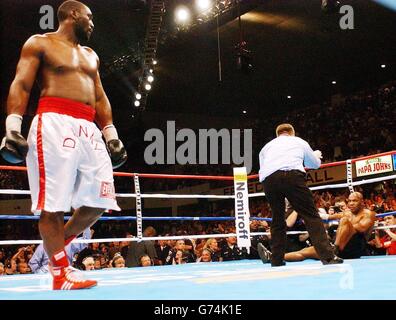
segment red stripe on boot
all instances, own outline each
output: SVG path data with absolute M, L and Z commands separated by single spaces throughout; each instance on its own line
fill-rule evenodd
M 50 260 L 53 267 L 63 267 L 65 268 L 69 266 L 69 263 L 67 257 L 66 251 L 63 249 L 61 249 L 52 256 Z

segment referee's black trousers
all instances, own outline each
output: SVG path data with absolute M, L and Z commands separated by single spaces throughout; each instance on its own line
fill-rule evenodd
M 293 170 L 289 171 L 277 171 L 264 179 L 263 183 L 264 191 L 272 211 L 271 236 L 272 263 L 278 263 L 283 261 L 286 247 L 286 235 L 285 206 L 285 198 L 287 198 L 294 209 L 304 221 L 307 230 L 314 246 L 321 260 L 329 260 L 333 258 L 334 254 L 326 233 L 324 226 L 315 206 L 312 194 L 305 182 L 305 173 L 298 170 Z

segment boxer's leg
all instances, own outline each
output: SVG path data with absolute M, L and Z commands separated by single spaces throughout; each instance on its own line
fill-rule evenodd
M 101 216 L 105 210 L 101 208 L 94 208 L 83 206 L 83 207 L 76 209 L 71 218 L 66 224 L 64 228 L 64 238 L 69 242 L 68 240 L 80 234 L 87 228 L 92 226 Z
M 51 257 L 56 253 L 63 249 L 64 249 L 64 212 L 52 212 L 42 211 L 39 222 L 39 230 L 43 243 L 44 248 L 48 256 Z
M 352 237 L 356 232 L 350 220 L 349 219 L 344 217 L 340 220 L 338 229 L 337 230 L 336 235 L 335 246 L 341 251 L 343 250 Z
M 306 259 L 319 259 L 319 257 L 314 247 L 312 245 L 311 247 L 307 247 L 295 252 L 290 252 L 285 254 L 285 261 L 302 261 Z

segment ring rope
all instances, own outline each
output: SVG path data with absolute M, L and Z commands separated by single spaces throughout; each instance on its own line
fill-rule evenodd
M 205 180 L 228 180 L 233 181 L 235 177 L 231 176 L 220 176 L 198 175 L 182 175 L 160 174 L 134 173 L 120 172 L 114 172 L 114 176 L 123 177 L 129 177 L 133 178 L 136 174 L 137 175 L 142 178 L 167 179 L 182 179 Z M 392 150 L 387 152 L 375 154 L 367 156 L 351 159 L 352 164 L 358 161 L 384 156 L 396 154 L 396 150 Z M 22 166 L 8 166 L 0 165 L 0 170 L 26 171 L 27 171 L 27 168 Z M 340 161 L 322 164 L 320 168 L 332 167 L 346 164 L 346 160 Z M 248 175 L 248 180 L 258 178 L 259 174 Z M 309 167 L 305 169 L 310 170 Z
M 160 198 L 169 199 L 176 198 L 174 199 L 189 198 L 224 199 L 233 199 L 236 197 L 233 195 L 213 195 L 191 194 L 186 195 L 172 194 L 140 194 L 141 198 Z M 396 175 L 385 176 L 357 181 L 352 181 L 352 186 L 356 186 L 389 180 L 396 179 Z M 325 189 L 344 188 L 349 186 L 348 183 L 344 183 L 340 184 L 336 184 L 319 186 L 308 188 L 312 191 L 320 190 Z M 0 194 L 11 194 L 18 195 L 23 194 L 30 195 L 30 191 L 26 190 L 0 189 Z M 121 198 L 136 197 L 136 193 L 126 193 L 122 194 L 116 194 L 116 196 Z M 256 197 L 265 196 L 265 192 L 260 192 L 258 193 L 253 193 L 247 195 L 250 197 Z
M 235 195 L 182 195 L 160 194 L 140 194 L 139 182 L 137 177 L 148 178 L 181 179 L 216 180 L 234 180 L 234 176 L 211 176 L 189 175 L 148 174 L 129 173 L 119 172 L 114 172 L 114 176 L 134 177 L 136 194 L 118 194 L 119 197 L 136 197 L 139 201 L 141 206 L 141 198 L 213 198 L 234 199 Z M 374 155 L 338 162 L 323 164 L 320 168 L 330 167 L 333 166 L 347 164 L 347 183 L 314 187 L 310 190 L 317 190 L 329 188 L 338 188 L 347 187 L 351 190 L 354 185 L 358 185 L 391 179 L 395 179 L 396 175 L 370 179 L 352 182 L 352 163 L 361 160 L 388 155 L 395 154 L 396 151 L 391 151 Z M 139 222 L 138 223 L 138 238 L 132 238 L 95 239 L 85 240 L 76 240 L 74 241 L 84 243 L 101 242 L 124 241 L 159 240 L 160 239 L 166 240 L 173 239 L 183 239 L 187 238 L 194 239 L 213 237 L 225 237 L 236 236 L 236 234 L 197 235 L 174 237 L 157 237 L 145 238 L 139 235 Z M 8 240 L 6 241 L 0 241 L 0 244 L 9 244 L 28 243 L 42 243 L 42 240 Z M 1 189 L 0 194 L 30 194 L 30 191 L 24 190 L 19 190 Z M 26 167 L 14 166 L 0 166 L 0 170 L 7 170 L 26 171 Z M 306 231 L 290 231 L 286 234 L 297 234 L 306 233 Z M 113 220 L 127 220 L 126 217 L 100 217 L 103 218 L 116 218 Z M 253 197 L 266 195 L 263 193 L 254 193 L 247 196 Z M 262 233 L 251 233 L 251 235 L 262 235 L 271 234 L 268 232 Z M 249 175 L 247 179 L 257 179 L 258 175 Z M 394 227 L 392 226 L 375 227 L 381 230 Z M 202 217 L 184 217 L 189 218 L 198 219 L 203 221 Z M 180 217 L 172 217 L 177 219 L 181 221 Z M 390 215 L 394 213 L 386 213 L 386 215 Z M 140 216 L 140 222 L 144 219 Z M 136 190 L 136 179 L 138 184 Z M 138 222 L 139 218 L 134 217 Z M 137 211 L 138 209 L 138 201 L 137 203 Z M 164 218 L 162 217 L 154 217 L 157 218 Z M 230 217 L 231 219 L 236 220 Z
M 235 220 L 235 217 L 193 217 L 142 217 L 142 220 L 153 221 L 169 221 L 167 220 L 176 221 L 230 221 Z M 39 220 L 41 216 L 29 215 L 0 215 L 0 220 L 6 220 L 10 219 L 17 220 Z M 115 216 L 117 217 L 102 216 L 97 220 L 108 221 L 124 221 L 137 220 L 137 216 Z M 396 211 L 392 211 L 390 212 L 376 214 L 376 217 L 379 218 L 392 215 L 396 215 Z M 250 220 L 266 221 L 271 222 L 273 218 L 257 217 L 250 217 Z M 338 218 L 333 220 L 322 220 L 325 222 L 338 221 Z M 64 220 L 69 220 L 72 216 L 64 216 Z
M 142 178 L 165 179 L 185 179 L 208 180 L 234 180 L 234 176 L 216 176 L 194 175 L 176 175 L 168 174 L 146 173 L 141 173 L 119 172 L 114 172 L 115 177 L 129 177 L 133 178 L 136 174 Z M 351 159 L 352 163 L 363 160 L 379 157 L 391 155 L 395 154 L 396 150 L 395 150 L 374 154 L 367 156 Z M 333 167 L 346 164 L 346 160 L 342 160 L 344 161 L 339 161 L 326 163 L 322 164 L 319 168 L 324 168 Z M 26 171 L 26 167 L 20 166 L 5 166 L 1 165 L 0 170 Z M 253 179 L 258 178 L 259 174 L 248 175 L 248 179 Z
M 144 237 L 140 239 L 136 237 L 134 238 L 113 238 L 91 239 L 76 239 L 71 242 L 75 243 L 95 243 L 118 242 L 138 242 L 142 241 L 169 240 L 199 239 L 212 238 L 221 238 L 234 237 L 238 236 L 234 233 L 230 233 L 228 234 L 218 234 L 194 235 L 172 236 L 150 237 Z M 7 245 L 30 244 L 41 244 L 44 242 L 41 240 L 4 240 L 0 241 L 0 245 Z M 290 235 L 307 234 L 307 231 L 288 231 L 287 234 Z M 270 235 L 270 232 L 253 232 L 249 234 L 252 236 Z M 373 228 L 373 230 L 382 229 L 387 229 L 396 228 L 396 225 L 389 226 L 381 226 Z

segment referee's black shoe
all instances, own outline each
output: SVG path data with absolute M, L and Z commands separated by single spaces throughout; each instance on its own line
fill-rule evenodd
M 335 255 L 334 257 L 328 260 L 322 260 L 322 264 L 324 265 L 335 264 L 341 264 L 343 263 L 343 259 Z
M 257 248 L 257 249 L 259 256 L 263 263 L 269 263 L 271 260 L 272 253 L 261 243 L 258 243 Z
M 260 257 L 260 258 L 264 264 L 267 263 L 271 262 L 271 266 L 274 267 L 282 266 L 286 265 L 285 261 L 273 261 L 272 258 L 272 254 L 263 244 L 259 243 L 257 246 L 257 250 Z

